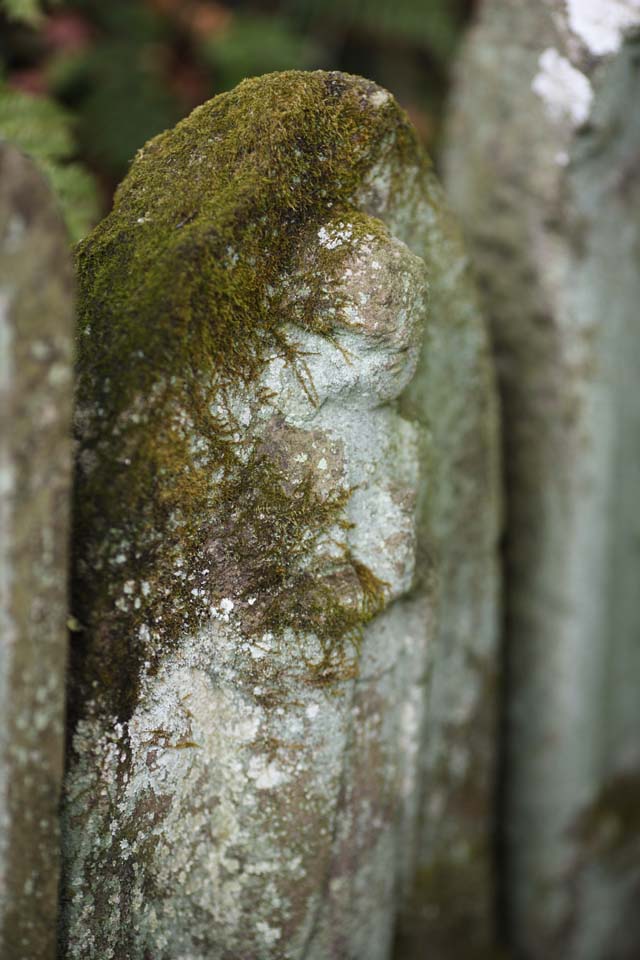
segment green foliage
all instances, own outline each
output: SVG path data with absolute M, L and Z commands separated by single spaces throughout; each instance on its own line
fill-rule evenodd
M 12 88 L 35 92 L 61 104 L 73 115 L 76 154 L 96 172 L 106 199 L 125 174 L 135 152 L 146 140 L 177 122 L 198 104 L 252 76 L 289 69 L 337 69 L 369 77 L 390 90 L 407 109 L 423 142 L 436 153 L 450 59 L 475 0 L 269 0 L 121 0 L 0 0 L 0 73 Z
M 291 69 L 308 69 L 319 64 L 322 55 L 313 38 L 293 28 L 286 20 L 263 15 L 240 14 L 233 19 L 228 29 L 203 43 L 203 53 L 206 60 L 220 74 L 224 88 L 231 88 L 249 76 Z
M 137 150 L 145 141 L 166 128 L 174 125 L 182 114 L 178 104 L 155 78 L 152 64 L 148 65 L 140 58 L 138 48 L 128 40 L 106 43 L 93 57 L 89 65 L 89 93 L 83 100 L 79 121 L 79 135 L 85 152 L 91 159 L 109 174 L 117 178 L 124 172 Z M 113 70 L 113 63 L 127 64 L 127 69 Z
M 58 104 L 46 98 L 31 96 L 0 84 L 0 135 L 4 139 L 12 142 L 39 161 L 60 162 L 73 151 L 73 140 L 70 127 L 70 117 Z
M 41 21 L 43 14 L 41 0 L 0 0 L 0 12 L 6 15 L 8 19 L 36 25 Z
M 464 0 L 285 0 L 285 6 L 294 16 L 302 18 L 308 23 L 324 19 L 344 29 L 365 28 L 373 37 L 380 36 L 417 43 L 427 48 L 439 58 L 450 57 L 464 18 L 465 6 Z
M 72 242 L 80 241 L 90 230 L 99 218 L 97 191 L 93 177 L 80 164 L 51 164 L 43 163 L 43 171 L 48 175 L 54 191 L 59 200 Z
M 74 150 L 74 143 L 71 131 L 72 119 L 60 106 L 47 98 L 31 96 L 0 84 L 0 138 L 12 143 L 30 155 L 48 178 L 61 206 L 72 240 L 80 240 L 97 220 L 97 197 L 93 179 L 79 164 L 67 162 Z
M 81 86 L 81 94 L 75 98 L 78 120 L 78 136 L 84 152 L 98 167 L 117 180 L 121 177 L 138 148 L 151 137 L 173 125 L 183 116 L 184 110 L 168 87 L 163 45 L 166 41 L 166 29 L 159 17 L 139 3 L 112 2 L 93 7 L 94 22 L 101 32 L 101 42 L 88 49 L 82 61 L 76 62 L 67 86 Z

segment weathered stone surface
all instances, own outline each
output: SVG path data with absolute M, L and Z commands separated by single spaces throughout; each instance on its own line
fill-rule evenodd
M 492 888 L 484 850 L 471 849 L 470 837 L 487 830 L 491 765 L 496 583 L 496 413 L 484 331 L 466 277 L 466 262 L 426 161 L 403 114 L 388 93 L 362 79 L 320 72 L 277 74 L 249 81 L 210 102 L 140 152 L 119 192 L 114 211 L 78 249 L 81 304 L 74 612 L 85 628 L 74 654 L 73 745 L 65 801 L 64 939 L 68 958 L 385 958 L 390 955 L 396 912 L 403 902 L 414 931 L 427 929 L 412 896 L 414 875 L 438 865 L 483 877 L 480 913 L 489 908 Z M 477 796 L 473 811 L 447 805 L 471 775 L 475 750 Z M 447 769 L 446 754 L 454 737 L 459 740 L 455 769 Z
M 640 472 L 640 405 L 636 385 L 640 345 L 638 306 L 640 295 L 640 149 L 638 44 L 628 30 L 640 24 L 640 8 L 636 2 L 555 0 L 534 4 L 488 0 L 463 56 L 451 124 L 447 162 L 449 190 L 466 226 L 492 319 L 504 403 L 508 500 L 507 575 L 508 710 L 507 714 L 505 884 L 512 936 L 523 957 L 631 958 L 640 952 L 637 904 L 639 886 L 640 718 L 640 630 L 637 483 Z
M 67 556 L 71 467 L 71 363 L 72 305 L 71 263 L 66 233 L 48 188 L 30 160 L 9 145 L 0 143 L 0 955 L 8 960 L 44 959 L 55 956 L 59 858 L 58 809 L 64 754 L 64 697 L 67 639 Z
M 400 214 L 391 221 L 391 229 L 424 257 L 430 275 L 430 308 L 418 371 L 401 399 L 404 414 L 426 425 L 429 438 L 419 490 L 418 533 L 419 569 L 431 607 L 425 618 L 427 626 L 426 688 L 415 684 L 417 666 L 409 664 L 404 712 L 420 727 L 415 794 L 417 831 L 408 835 L 411 885 L 405 888 L 397 931 L 397 957 L 422 958 L 428 943 L 430 960 L 454 956 L 479 957 L 494 953 L 495 894 L 494 857 L 494 787 L 499 669 L 499 579 L 496 546 L 501 527 L 501 507 L 496 400 L 486 332 L 458 227 L 447 209 L 437 179 L 429 172 L 422 181 L 425 194 L 409 199 L 399 194 Z

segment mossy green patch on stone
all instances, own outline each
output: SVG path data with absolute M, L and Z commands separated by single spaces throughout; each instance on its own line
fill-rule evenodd
M 353 638 L 383 603 L 383 585 L 344 549 L 329 571 L 310 562 L 319 539 L 344 525 L 348 488 L 320 496 L 306 477 L 292 490 L 278 465 L 255 452 L 231 413 L 231 396 L 255 383 L 270 356 L 279 355 L 292 366 L 312 398 L 303 358 L 285 332 L 290 325 L 331 338 L 339 317 L 339 297 L 328 311 L 330 279 L 350 249 L 322 250 L 323 270 L 300 274 L 301 247 L 312 231 L 341 216 L 353 223 L 353 241 L 373 222 L 356 211 L 353 198 L 367 171 L 388 155 L 399 159 L 395 166 L 425 162 L 410 125 L 396 103 L 367 81 L 338 74 L 289 72 L 250 80 L 200 107 L 174 129 L 155 138 L 140 151 L 117 194 L 113 211 L 77 249 L 80 307 L 78 347 L 78 396 L 81 451 L 76 489 L 74 613 L 86 627 L 75 646 L 78 674 L 112 695 L 118 715 L 126 717 L 134 704 L 141 660 L 153 658 L 209 614 L 210 606 L 224 598 L 225 569 L 243 569 L 233 585 L 235 599 L 260 591 L 260 601 L 247 619 L 256 629 L 313 631 L 327 650 Z M 225 531 L 226 543 L 217 558 L 210 552 L 214 529 Z

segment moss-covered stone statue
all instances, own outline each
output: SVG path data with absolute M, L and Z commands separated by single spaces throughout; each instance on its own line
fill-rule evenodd
M 113 211 L 78 249 L 80 298 L 74 613 L 80 625 L 73 653 L 70 710 L 72 733 L 64 812 L 65 868 L 62 933 L 66 958 L 134 959 L 388 958 L 396 927 L 398 949 L 405 958 L 426 935 L 438 953 L 462 919 L 466 941 L 481 949 L 490 941 L 491 881 L 488 853 L 494 716 L 497 500 L 495 404 L 486 341 L 455 228 L 442 208 L 440 190 L 404 114 L 386 91 L 357 77 L 320 72 L 276 74 L 249 81 L 214 99 L 140 151 L 118 193 Z

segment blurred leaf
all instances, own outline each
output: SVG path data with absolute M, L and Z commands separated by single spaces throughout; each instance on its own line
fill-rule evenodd
M 312 39 L 296 30 L 283 19 L 271 16 L 249 15 L 235 15 L 227 30 L 205 41 L 202 45 L 203 57 L 219 73 L 220 85 L 228 89 L 247 77 L 286 69 L 304 69 L 314 66 L 320 58 L 319 48 Z
M 18 70 L 13 70 L 10 75 L 10 83 L 12 88 L 33 95 L 46 95 L 48 92 L 48 83 L 47 76 L 44 69 L 40 66 Z
M 67 103 L 71 103 L 77 119 L 77 132 L 82 152 L 112 182 L 121 179 L 138 148 L 157 133 L 175 124 L 185 112 L 170 86 L 173 53 L 169 23 L 154 10 L 139 0 L 73 0 L 69 5 L 91 25 L 93 43 L 84 53 L 84 58 L 70 64 L 66 76 L 64 65 L 57 64 L 51 78 Z
M 180 8 L 185 11 L 183 16 L 192 32 L 198 36 L 214 35 L 224 30 L 228 25 L 233 16 L 232 12 L 229 8 L 217 3 L 209 3 L 200 2 L 193 5 Z
M 51 51 L 63 51 L 69 54 L 78 53 L 87 49 L 93 39 L 91 26 L 86 17 L 72 11 L 62 10 L 48 17 L 44 23 L 42 31 L 44 40 Z
M 340 69 L 368 76 L 390 89 L 402 104 L 409 108 L 423 139 L 436 151 L 451 57 L 473 5 L 472 0 L 0 0 L 0 92 L 7 97 L 1 86 L 3 75 L 14 91 L 39 95 L 26 101 L 0 101 L 0 122 L 29 152 L 48 158 L 50 169 L 69 168 L 70 156 L 90 164 L 106 194 L 121 179 L 137 149 L 156 133 L 171 126 L 198 103 L 250 76 L 282 69 Z M 81 176 L 59 175 L 55 187 L 67 197 L 74 193 L 81 217 L 90 192 L 82 167 L 73 169 Z M 55 113 L 54 99 L 68 110 Z
M 436 56 L 443 59 L 450 56 L 458 37 L 465 10 L 464 0 L 284 0 L 284 6 L 294 15 L 302 18 L 303 22 L 316 21 L 328 21 L 346 28 L 363 28 L 386 39 L 403 40 L 426 47 Z
M 165 16 L 191 33 L 200 38 L 218 33 L 227 27 L 234 14 L 228 5 L 224 5 L 213 0 L 145 0 L 153 9 Z
M 183 111 L 167 87 L 167 77 L 162 74 L 162 47 L 150 44 L 138 46 L 125 42 L 102 43 L 88 62 L 90 89 L 78 106 L 79 131 L 84 151 L 113 177 L 121 178 L 138 149 L 151 137 L 173 125 L 181 118 Z
M 70 129 L 70 118 L 64 110 L 52 101 L 42 97 L 37 97 L 0 85 L 0 138 L 13 142 L 36 159 L 61 160 L 70 155 L 73 150 L 73 140 Z
M 88 58 L 85 52 L 64 52 L 54 52 L 46 64 L 46 75 L 49 92 L 64 102 L 78 90 L 82 91 L 86 87 L 88 76 Z
M 4 13 L 8 19 L 24 22 L 32 25 L 36 25 L 42 20 L 43 16 L 40 0 L 0 0 L 0 12 Z
M 44 163 L 43 170 L 48 175 L 54 191 L 59 199 L 72 241 L 76 242 L 84 237 L 92 228 L 99 218 L 99 207 L 95 181 L 92 175 L 79 164 L 71 163 L 63 165 L 51 163 Z
M 98 211 L 96 188 L 92 176 L 79 165 L 65 162 L 74 150 L 70 116 L 60 107 L 52 101 L 42 97 L 35 97 L 11 89 L 0 83 L 0 140 L 5 140 L 12 143 L 31 156 L 49 180 L 58 199 L 72 239 L 76 241 L 86 234 L 97 219 Z

